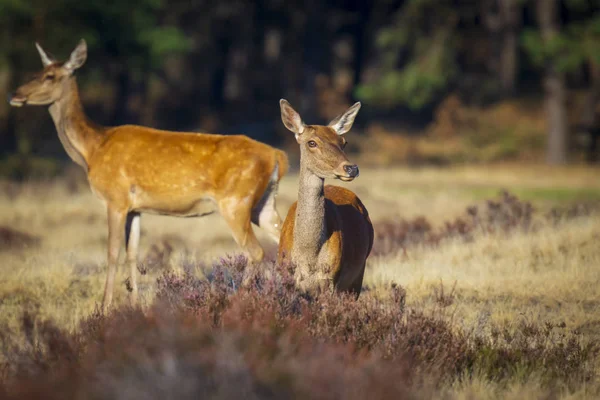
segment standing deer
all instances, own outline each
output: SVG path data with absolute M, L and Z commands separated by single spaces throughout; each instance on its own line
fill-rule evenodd
M 361 105 L 357 103 L 332 121 L 328 126 L 312 125 L 305 125 L 300 116 L 284 98 L 280 102 L 282 120 L 287 129 L 293 132 L 300 147 L 300 167 L 298 201 L 292 205 L 283 224 L 280 241 L 278 259 L 280 264 L 289 262 L 296 267 L 295 278 L 298 286 L 304 289 L 317 290 L 334 288 L 338 291 L 353 292 L 358 299 L 361 290 L 366 261 L 372 247 L 374 234 L 373 227 L 365 207 L 358 197 L 351 191 L 338 186 L 324 185 L 324 179 L 329 178 L 351 181 L 359 175 L 358 166 L 350 163 L 343 150 L 346 144 L 343 135 L 350 130 Z
M 87 57 L 87 47 L 83 38 L 65 63 L 57 62 L 35 43 L 45 68 L 29 82 L 18 88 L 15 94 L 10 97 L 10 105 L 18 107 L 25 105 L 47 105 L 56 127 L 60 140 L 71 159 L 86 170 L 91 189 L 107 205 L 108 219 L 108 268 L 102 306 L 106 310 L 111 303 L 116 269 L 122 244 L 125 238 L 126 256 L 130 269 L 131 303 L 136 304 L 138 291 L 136 274 L 140 227 L 140 212 L 186 217 L 208 215 L 218 210 L 230 228 L 235 240 L 249 255 L 255 264 L 263 259 L 264 252 L 251 227 L 251 222 L 265 229 L 274 241 L 279 242 L 281 220 L 275 206 L 278 183 L 288 168 L 287 156 L 281 151 L 242 135 L 231 136 L 208 134 L 169 132 L 138 126 L 101 127 L 88 120 L 81 104 L 74 72 L 83 65 Z

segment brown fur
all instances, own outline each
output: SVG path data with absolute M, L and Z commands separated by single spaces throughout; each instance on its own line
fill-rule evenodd
M 337 186 L 325 185 L 324 189 L 325 199 L 325 222 L 326 240 L 322 247 L 328 256 L 326 262 L 330 269 L 327 273 L 327 278 L 332 281 L 338 291 L 348 291 L 359 294 L 361 290 L 365 267 L 367 258 L 372 248 L 374 236 L 373 227 L 366 208 L 357 196 L 350 190 Z M 297 207 L 297 202 L 290 207 L 282 228 L 278 257 L 281 264 L 290 260 L 294 238 L 294 230 Z
M 84 63 L 86 54 L 85 42 L 82 41 L 65 64 L 53 62 L 38 46 L 45 68 L 37 77 L 17 90 L 10 103 L 14 105 L 49 105 L 61 141 L 70 157 L 86 170 L 92 191 L 106 203 L 108 212 L 109 242 L 108 249 L 108 272 L 103 301 L 103 305 L 106 309 L 111 303 L 116 267 L 124 238 L 130 270 L 131 299 L 134 304 L 137 297 L 137 253 L 140 229 L 140 213 L 152 213 L 187 217 L 204 215 L 219 211 L 229 226 L 236 241 L 249 255 L 254 262 L 260 262 L 265 254 L 251 227 L 251 221 L 264 227 L 275 241 L 279 240 L 281 220 L 275 208 L 275 200 L 278 182 L 288 169 L 286 153 L 241 135 L 231 136 L 208 134 L 167 132 L 139 126 L 100 127 L 90 122 L 83 112 L 73 71 Z
M 324 179 L 330 177 L 350 181 L 358 175 L 358 167 L 349 163 L 343 151 L 345 141 L 342 137 L 350 128 L 360 106 L 359 102 L 327 126 L 305 125 L 287 101 L 281 100 L 282 119 L 287 128 L 296 134 L 296 138 L 301 147 L 301 164 L 298 200 L 288 211 L 281 234 L 278 257 L 280 263 L 292 263 L 296 268 L 295 276 L 298 284 L 306 289 L 320 289 L 333 286 L 336 290 L 354 292 L 358 298 L 361 290 L 366 261 L 372 247 L 374 234 L 373 227 L 366 209 L 358 197 L 350 190 L 338 186 L 324 185 Z M 352 168 L 356 168 L 356 175 L 350 175 Z

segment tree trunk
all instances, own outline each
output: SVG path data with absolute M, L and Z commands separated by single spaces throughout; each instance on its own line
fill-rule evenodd
M 329 76 L 330 56 L 329 46 L 331 45 L 327 23 L 328 19 L 327 8 L 320 0 L 314 0 L 310 2 L 305 2 L 308 11 L 307 20 L 304 26 L 303 49 L 303 57 L 304 79 L 300 107 L 303 116 L 309 121 L 325 122 L 317 108 L 317 79 L 320 74 Z
M 9 130 L 9 118 L 10 106 L 7 100 L 5 102 L 6 96 L 10 94 L 10 89 L 9 84 L 11 76 L 11 72 L 8 63 L 4 67 L 0 68 L 0 141 L 0 153 L 5 151 L 10 152 L 14 150 L 11 145 L 15 144 L 10 142 L 11 136 Z
M 489 67 L 496 75 L 500 83 L 502 94 L 506 96 L 512 96 L 515 92 L 518 68 L 518 34 L 521 24 L 521 8 L 516 0 L 488 0 L 482 2 L 482 18 L 489 33 L 492 51 Z
M 549 60 L 546 64 L 544 82 L 545 95 L 548 129 L 547 162 L 552 165 L 566 164 L 567 158 L 567 123 L 565 78 L 563 73 L 559 72 L 554 64 L 553 60 Z M 542 40 L 547 43 L 552 40 L 559 34 L 558 9 L 559 0 L 537 0 L 536 5 L 536 13 L 541 32 Z
M 518 31 L 521 23 L 520 10 L 516 0 L 500 0 L 500 11 L 504 25 L 502 41 L 502 46 L 500 58 L 500 77 L 501 87 L 504 95 L 511 96 L 515 93 L 517 73 L 518 69 Z
M 361 81 L 363 69 L 367 55 L 367 40 L 368 28 L 370 20 L 371 11 L 374 6 L 371 2 L 366 1 L 362 2 L 358 2 L 357 11 L 360 15 L 354 27 L 354 60 L 353 65 L 354 73 L 353 82 L 355 86 L 359 85 Z M 353 100 L 355 100 L 353 95 Z
M 580 121 L 580 129 L 587 132 L 589 136 L 589 139 L 587 151 L 587 161 L 590 163 L 594 163 L 598 162 L 598 140 L 600 133 L 600 121 L 596 112 L 597 105 L 600 100 L 600 66 L 596 64 L 591 59 L 588 64 L 590 69 L 590 74 L 591 88 L 586 97 L 585 103 L 584 103 Z
M 566 92 L 564 80 L 564 76 L 556 71 L 553 67 L 548 67 L 544 80 L 544 84 L 546 95 L 546 106 L 548 129 L 547 162 L 553 165 L 565 164 L 567 160 L 567 124 L 566 101 Z
M 518 38 L 516 32 L 510 32 L 504 37 L 500 65 L 500 72 L 499 70 L 501 87 L 502 91 L 505 96 L 511 96 L 515 94 L 516 84 L 516 73 L 518 69 L 518 63 L 517 48 Z
M 16 81 L 15 76 L 19 68 L 13 67 L 17 65 L 14 57 L 10 57 L 5 61 L 5 65 L 0 73 L 0 93 L 5 93 L 4 97 L 0 98 L 1 105 L 0 106 L 0 155 L 13 153 L 17 151 L 18 146 L 18 133 L 16 127 L 15 112 L 6 100 L 6 95 L 10 94 L 14 87 Z
M 233 44 L 234 40 L 231 36 L 232 26 L 231 28 L 223 30 L 215 40 L 217 52 L 216 51 L 215 57 L 216 67 L 213 72 L 209 91 L 210 95 L 209 99 L 211 110 L 219 115 L 223 110 L 226 102 L 225 100 L 226 94 L 225 90 L 227 81 L 227 76 L 229 64 L 229 57 Z

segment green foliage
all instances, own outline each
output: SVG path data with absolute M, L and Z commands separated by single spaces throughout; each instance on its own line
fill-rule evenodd
M 183 53 L 187 51 L 191 48 L 191 42 L 177 27 L 168 26 L 166 27 L 152 28 L 141 31 L 138 37 L 139 42 L 145 45 L 150 54 L 153 65 L 157 66 L 161 66 L 165 56 L 174 53 Z
M 381 52 L 378 78 L 357 87 L 356 94 L 361 100 L 377 106 L 390 107 L 402 104 L 416 110 L 436 102 L 458 77 L 464 77 L 470 67 L 463 62 L 457 62 L 461 55 L 468 56 L 468 48 L 474 44 L 481 46 L 482 42 L 472 39 L 478 33 L 474 27 L 474 15 L 483 18 L 481 11 L 470 6 L 458 5 L 448 0 L 412 0 L 404 3 L 392 17 L 392 22 L 379 30 L 374 43 Z M 578 14 L 566 27 L 559 27 L 558 32 L 550 39 L 542 37 L 539 27 L 535 26 L 522 30 L 521 43 L 534 64 L 538 67 L 551 63 L 561 72 L 572 72 L 590 60 L 600 64 L 600 15 L 595 13 L 591 2 L 583 0 L 564 0 L 564 5 L 572 12 Z M 515 5 L 520 8 L 528 6 L 529 2 L 523 1 Z
M 23 79 L 19 75 L 38 70 L 41 66 L 34 42 L 39 41 L 46 51 L 55 55 L 58 60 L 65 60 L 81 38 L 87 40 L 90 56 L 85 69 L 83 83 L 90 80 L 115 82 L 116 75 L 126 71 L 131 81 L 141 81 L 153 72 L 162 68 L 169 55 L 187 52 L 191 47 L 191 43 L 174 21 L 164 21 L 169 5 L 167 1 L 161 0 L 80 1 L 76 0 L 58 0 L 47 2 L 40 0 L 0 0 L 0 69 L 8 68 L 12 88 Z M 0 175 L 20 176 L 28 172 L 38 175 L 37 163 L 26 163 L 21 160 L 36 152 L 36 137 L 32 130 L 20 127 L 13 131 L 16 147 L 12 150 L 20 153 L 18 158 L 7 160 L 1 167 Z M 0 136 L 4 133 L 0 125 Z
M 439 46 L 432 47 L 425 53 L 420 55 L 419 59 L 413 61 L 400 70 L 394 69 L 384 72 L 380 78 L 371 84 L 358 86 L 357 96 L 367 102 L 374 103 L 385 106 L 392 106 L 398 103 L 403 103 L 414 109 L 419 109 L 430 103 L 439 92 L 443 90 L 456 71 L 452 58 L 452 50 L 442 42 Z
M 24 15 L 28 15 L 32 13 L 33 9 L 31 3 L 23 0 L 0 0 L 0 18 L 18 14 Z
M 139 71 L 161 67 L 166 55 L 185 52 L 192 46 L 177 26 L 165 24 L 160 19 L 167 9 L 167 2 L 160 0 L 97 2 L 83 2 L 72 0 L 61 0 L 45 3 L 36 1 L 30 2 L 18 0 L 0 0 L 0 21 L 13 22 L 18 19 L 21 25 L 34 28 L 19 34 L 20 41 L 5 40 L 4 46 L 0 47 L 0 55 L 8 53 L 21 54 L 27 59 L 37 56 L 33 50 L 33 42 L 43 36 L 42 43 L 50 52 L 62 49 L 71 49 L 81 37 L 85 38 L 91 50 L 111 54 L 125 61 L 129 67 Z M 0 30 L 8 37 L 16 28 L 5 24 Z
M 413 109 L 419 109 L 431 103 L 448 85 L 457 72 L 457 67 L 455 57 L 456 47 L 454 38 L 456 34 L 455 29 L 458 17 L 455 11 L 447 1 L 441 2 L 429 0 L 412 0 L 398 11 L 393 24 L 380 30 L 376 40 L 377 47 L 381 50 L 383 62 L 380 77 L 372 82 L 357 87 L 356 95 L 365 102 L 386 107 L 404 104 Z
M 596 63 L 600 63 L 600 15 L 593 15 L 591 18 L 570 24 L 558 32 L 550 39 L 544 39 L 539 30 L 531 28 L 522 31 L 521 43 L 535 66 L 541 67 L 547 63 L 552 63 L 559 72 L 567 73 L 575 70 L 590 60 Z M 581 11 L 588 11 L 586 2 L 579 0 L 571 0 L 566 3 L 571 8 Z
M 58 175 L 62 170 L 62 166 L 56 159 L 38 157 L 27 154 L 14 154 L 0 160 L 0 177 L 16 180 L 27 179 L 46 179 Z

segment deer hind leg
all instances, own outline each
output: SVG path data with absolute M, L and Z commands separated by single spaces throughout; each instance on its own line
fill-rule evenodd
M 130 303 L 133 307 L 137 304 L 138 298 L 137 271 L 137 262 L 140 234 L 140 214 L 135 212 L 128 213 L 125 228 L 125 234 L 127 258 L 127 263 L 130 269 L 130 276 L 129 281 L 131 290 L 130 297 Z
M 276 193 L 270 193 L 263 204 L 260 204 L 252 210 L 252 222 L 264 229 L 275 243 L 278 244 L 280 239 L 282 224 L 282 220 L 276 209 Z
M 278 182 L 276 177 L 272 177 L 262 197 L 257 204 L 252 210 L 251 218 L 252 222 L 265 230 L 274 241 L 278 244 L 280 239 L 282 224 L 282 220 L 276 209 L 276 200 L 278 189 Z
M 250 207 L 245 207 L 244 200 L 240 199 L 228 199 L 219 203 L 220 212 L 228 225 L 236 242 L 248 255 L 252 262 L 256 263 L 260 263 L 264 256 L 264 252 L 253 231 L 251 225 L 251 212 Z
M 123 240 L 126 216 L 126 212 L 109 207 L 108 208 L 108 228 L 109 232 L 108 239 L 108 268 L 103 299 L 103 310 L 107 311 L 112 301 L 115 275 Z

